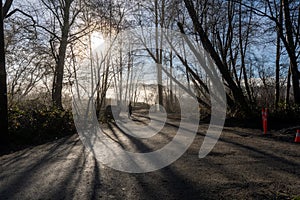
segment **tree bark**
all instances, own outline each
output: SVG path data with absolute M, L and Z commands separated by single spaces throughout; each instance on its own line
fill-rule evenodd
M 291 80 L 291 68 L 289 65 L 289 68 L 287 78 L 286 94 L 285 103 L 285 107 L 287 110 L 290 106 L 290 94 L 291 82 L 290 84 Z
M 247 94 L 250 102 L 252 102 L 252 98 L 250 89 L 248 81 L 248 77 L 247 72 L 245 60 L 248 43 L 248 39 L 249 33 L 250 28 L 252 19 L 252 12 L 250 12 L 249 21 L 247 29 L 246 38 L 243 38 L 242 27 L 242 5 L 240 2 L 239 9 L 239 43 L 240 47 L 241 63 L 241 69 L 243 72 L 244 82 Z M 245 44 L 243 44 L 243 40 L 245 39 Z
M 12 1 L 13 0 L 9 0 L 5 2 L 4 7 L 3 6 L 2 0 L 0 2 L 1 15 L 0 13 L 0 67 L 0 135 L 0 142 L 1 148 L 9 144 L 8 123 L 8 111 L 7 90 L 7 78 L 6 71 L 5 56 L 4 29 L 4 19 L 7 14 L 10 7 L 11 7 Z
M 276 78 L 275 82 L 276 86 L 275 84 L 275 109 L 278 109 L 279 102 L 280 96 L 280 66 L 280 38 L 281 37 L 277 36 L 277 40 L 276 53 L 276 62 L 275 77 L 276 75 L 275 80 Z
M 54 78 L 53 85 L 53 91 L 52 98 L 54 106 L 61 109 L 63 108 L 62 103 L 62 90 L 63 86 L 64 68 L 66 53 L 67 48 L 68 44 L 68 40 L 70 28 L 70 14 L 71 0 L 66 0 L 65 3 L 63 10 L 64 15 L 62 16 L 64 17 L 63 22 L 63 26 L 61 31 L 62 35 L 60 41 L 59 53 L 58 58 L 56 65 Z
M 170 98 L 170 106 L 169 106 L 172 110 L 173 111 L 174 100 L 173 99 L 173 81 L 171 77 L 170 79 L 170 94 L 169 92 Z M 171 50 L 170 55 L 170 75 L 173 76 L 173 53 Z
M 155 40 L 156 46 L 156 54 L 157 64 L 156 62 L 157 68 L 157 78 L 158 96 L 158 103 L 163 106 L 163 94 L 162 75 L 162 53 L 161 42 L 159 46 L 159 32 L 158 34 L 159 28 L 158 30 L 159 24 L 159 11 L 158 0 L 155 0 L 155 18 L 156 36 L 156 42 Z M 162 38 L 163 34 L 160 33 L 160 36 L 162 40 Z M 161 28 L 162 28 L 163 22 L 161 20 Z M 161 9 L 164 10 L 164 8 Z M 160 19 L 163 20 L 163 16 L 162 19 Z
M 292 81 L 293 86 L 294 100 L 296 104 L 300 105 L 300 97 L 299 78 L 299 72 L 298 68 L 297 63 L 296 49 L 293 36 L 293 25 L 290 16 L 289 0 L 283 0 L 283 7 L 284 19 L 286 31 L 287 49 L 289 55 L 291 67 Z
M 280 67 L 281 49 L 281 44 L 280 35 L 277 31 L 277 36 L 276 53 L 276 60 L 275 79 L 276 84 L 275 87 L 275 109 L 278 109 L 280 97 Z M 282 3 L 280 3 L 279 14 L 279 23 L 282 24 L 283 20 L 283 13 L 282 8 L 283 10 Z

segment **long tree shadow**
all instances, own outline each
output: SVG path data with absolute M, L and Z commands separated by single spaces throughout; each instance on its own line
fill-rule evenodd
M 241 144 L 243 143 L 237 142 L 229 139 L 223 138 L 225 137 L 220 137 L 218 140 L 222 142 L 223 142 L 237 146 L 247 150 L 254 153 L 263 155 L 265 157 L 284 164 L 292 166 L 298 166 L 299 164 L 292 161 L 286 159 L 282 157 L 277 156 L 274 154 L 272 154 L 260 149 L 258 149 L 249 145 Z M 237 131 L 233 131 L 234 134 L 241 136 L 247 136 L 250 134 L 248 133 L 241 133 Z M 168 122 L 165 124 L 174 127 L 178 128 L 180 127 L 176 124 Z M 201 132 L 197 132 L 197 136 L 198 135 L 205 137 L 206 135 L 206 134 Z M 190 131 L 191 130 L 185 129 L 181 127 L 183 129 L 186 131 Z M 300 170 L 299 173 L 297 173 L 299 176 Z M 156 120 L 158 119 L 153 119 Z M 231 131 L 230 129 L 229 131 Z
M 207 191 L 211 190 L 207 186 L 196 183 L 189 180 L 182 175 L 172 167 L 169 166 L 162 169 L 157 172 L 153 172 L 146 174 L 138 174 L 134 175 L 135 178 L 139 185 L 141 185 L 143 189 L 143 193 L 139 194 L 141 199 L 162 199 L 168 193 L 170 199 L 216 199 Z M 110 127 L 111 131 L 117 132 L 113 129 L 117 129 L 122 135 L 130 140 L 130 145 L 134 146 L 138 152 L 151 152 L 155 150 L 149 146 L 139 139 L 132 136 L 126 134 L 124 130 L 113 123 L 111 123 L 109 127 Z M 155 182 L 150 180 L 150 176 L 155 176 L 156 178 Z M 162 185 L 165 187 L 158 187 L 158 185 Z M 125 146 L 129 144 L 123 144 Z
M 15 158 L 13 153 L 8 161 L 1 165 L 0 195 L 0 199 L 96 199 L 96 192 L 100 187 L 100 172 L 98 164 L 92 158 L 91 154 L 86 151 L 77 136 L 73 136 L 71 137 L 67 137 L 55 142 L 35 147 L 29 150 L 24 150 L 24 152 L 17 153 Z
M 246 155 L 255 159 L 259 158 L 261 164 L 266 167 L 271 167 L 274 173 L 289 174 L 292 176 L 300 177 L 300 171 L 296 169 L 300 167 L 299 163 L 283 157 L 276 152 L 271 152 L 266 149 L 260 149 L 254 145 L 249 142 L 248 144 L 231 138 L 221 137 L 218 141 L 237 147 L 237 149 L 242 149 Z M 258 183 L 256 182 L 248 182 L 245 178 L 241 172 L 237 172 L 228 170 L 223 166 L 217 163 L 214 164 L 213 154 L 207 156 L 212 158 L 203 162 L 208 162 L 210 163 L 207 167 L 215 168 L 216 172 L 221 173 L 226 176 L 228 180 L 232 180 L 234 176 L 236 181 L 230 185 L 233 187 L 240 188 L 247 188 Z M 164 174 L 169 174 L 170 179 L 173 179 L 177 181 L 182 181 L 176 172 L 173 173 L 169 166 L 159 171 L 164 171 Z M 254 137 L 258 138 L 262 138 L 258 136 L 253 136 L 247 132 L 233 131 L 232 133 L 241 137 Z M 145 180 L 138 177 L 142 183 L 143 182 L 148 191 L 148 194 L 153 196 L 155 193 L 155 188 L 150 185 L 145 185 Z M 256 174 L 257 177 L 264 177 L 266 172 L 255 171 L 250 172 Z M 195 197 L 197 197 L 197 194 L 202 194 L 201 189 L 200 191 L 195 188 L 189 193 L 191 194 L 195 193 Z M 166 122 L 166 125 L 176 128 L 180 128 L 177 124 Z M 137 147 L 143 145 L 140 141 L 135 141 L 138 139 L 133 139 L 133 143 L 138 143 Z M 204 137 L 207 135 L 201 132 L 196 133 L 200 136 Z M 205 190 L 209 190 L 209 188 L 198 186 L 198 189 L 201 188 Z M 176 193 L 178 198 L 179 197 L 185 196 L 180 193 Z M 251 194 L 257 197 L 264 194 Z M 172 191 L 173 186 L 168 190 Z M 299 157 L 299 154 L 295 155 L 295 156 Z M 193 194 L 189 199 L 192 199 Z M 194 184 L 190 187 L 193 188 Z M 187 128 L 185 131 L 189 131 Z M 185 179 L 183 177 L 183 183 Z M 272 192 L 271 195 L 275 195 Z M 269 164 L 272 163 L 272 166 Z

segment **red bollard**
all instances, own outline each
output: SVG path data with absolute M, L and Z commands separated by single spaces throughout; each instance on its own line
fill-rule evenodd
M 300 143 L 300 130 L 297 130 L 296 137 L 295 136 L 295 141 L 296 143 Z
M 268 113 L 267 115 L 268 109 L 266 108 L 262 108 L 262 120 L 263 130 L 264 134 L 267 134 L 267 117 Z

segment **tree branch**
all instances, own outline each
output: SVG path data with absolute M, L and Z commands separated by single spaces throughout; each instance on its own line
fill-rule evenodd
M 6 0 L 5 3 L 5 4 L 2 9 L 2 16 L 3 14 L 2 19 L 6 18 L 6 16 L 9 11 L 9 9 L 10 9 L 13 2 L 13 0 Z
M 10 17 L 17 12 L 19 12 L 25 16 L 31 19 L 33 23 L 34 26 L 36 23 L 36 22 L 32 16 L 19 9 L 15 9 L 9 13 L 5 16 L 5 18 L 9 18 Z

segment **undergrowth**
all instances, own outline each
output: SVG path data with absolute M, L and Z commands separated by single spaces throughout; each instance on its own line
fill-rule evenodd
M 69 135 L 76 133 L 75 127 L 73 121 L 72 112 L 68 110 L 63 110 L 51 107 L 31 105 L 22 106 L 14 106 L 9 109 L 9 133 L 10 143 L 15 144 L 39 144 L 48 141 L 56 139 Z

